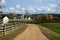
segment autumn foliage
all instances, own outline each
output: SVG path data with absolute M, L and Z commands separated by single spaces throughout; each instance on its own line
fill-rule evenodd
M 39 15 L 32 15 L 32 19 L 36 21 L 53 21 L 53 15 L 49 14 L 41 14 Z

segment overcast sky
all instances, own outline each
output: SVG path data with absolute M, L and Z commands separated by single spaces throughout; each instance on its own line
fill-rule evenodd
M 60 13 L 60 7 L 59 9 L 60 5 L 60 2 L 59 4 L 60 0 L 3 0 L 2 3 L 3 7 L 4 6 L 3 10 L 6 12 L 9 11 L 9 12 L 13 12 L 24 13 L 24 10 L 27 10 L 32 13 Z

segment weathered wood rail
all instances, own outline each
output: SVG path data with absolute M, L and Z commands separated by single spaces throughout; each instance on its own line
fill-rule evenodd
M 3 26 L 0 26 L 0 36 L 1 36 L 5 35 L 14 31 L 18 28 L 20 27 L 18 26 L 23 26 L 24 24 L 25 23 L 17 22 L 12 23 L 14 22 L 10 23 L 9 23 Z M 1 24 L 0 23 L 0 25 L 1 25 Z

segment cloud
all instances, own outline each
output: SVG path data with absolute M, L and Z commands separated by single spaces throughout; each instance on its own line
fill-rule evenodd
M 26 9 L 31 12 L 36 12 L 36 11 L 34 7 L 30 7 Z
M 36 2 L 40 2 L 44 0 L 35 0 Z
M 41 11 L 47 9 L 44 7 L 39 7 L 41 8 L 38 7 L 34 9 L 37 11 Z
M 21 13 L 21 11 L 16 10 L 15 13 Z
M 1 3 L 5 3 L 5 0 L 2 0 Z
M 54 10 L 49 7 L 39 7 L 41 8 L 36 7 L 38 8 L 30 7 L 26 9 L 30 11 L 30 12 L 33 11 L 31 12 L 43 11 L 43 10 L 46 11 L 50 11 Z
M 44 10 L 47 11 L 51 11 L 51 8 L 49 7 L 44 7 Z
M 8 12 L 8 9 L 5 9 L 5 12 Z
M 21 8 L 22 12 L 23 11 L 27 8 Z
M 14 8 L 12 7 L 10 7 L 9 10 L 14 10 Z
M 11 7 L 8 9 L 12 12 L 14 12 L 14 11 L 19 13 L 22 12 L 24 13 L 26 9 L 27 10 L 31 13 L 34 12 L 38 12 L 38 11 L 43 12 L 47 11 L 45 12 L 55 12 L 56 10 L 56 8 L 54 8 L 58 5 L 53 4 L 55 5 L 51 4 L 50 5 L 46 7 L 44 6 L 38 7 L 34 7 L 22 8 L 21 6 L 21 8 L 20 7 L 20 5 L 16 5 L 16 7 L 17 8 Z M 21 10 L 18 9 L 20 8 L 20 9 Z
M 42 12 L 46 11 L 49 12 L 53 12 L 57 10 L 55 8 L 47 7 L 41 7 L 39 8 L 34 8 L 38 11 L 44 11 Z
M 15 8 L 13 7 L 11 7 L 7 10 L 10 10 L 8 11 L 14 13 L 15 12 Z
M 20 5 L 16 5 L 16 8 L 19 9 L 20 7 Z
M 50 9 L 50 12 L 57 12 L 57 10 L 53 8 L 54 9 Z
M 41 8 L 35 8 L 35 10 L 40 11 L 44 9 L 45 8 L 39 7 Z
M 57 5 L 55 4 L 49 4 L 50 7 L 57 7 Z

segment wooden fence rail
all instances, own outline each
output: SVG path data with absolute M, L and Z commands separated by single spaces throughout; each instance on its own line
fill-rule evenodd
M 24 23 L 16 22 L 14 23 L 8 23 L 7 25 L 1 26 L 0 27 L 0 36 L 2 36 L 12 32 L 16 30 L 16 27 L 17 29 L 19 25 Z

